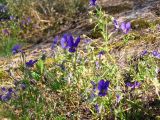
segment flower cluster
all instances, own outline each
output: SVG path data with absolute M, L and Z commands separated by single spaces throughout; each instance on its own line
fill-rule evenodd
M 110 83 L 107 79 L 106 81 L 102 79 L 102 81 L 101 79 L 98 83 L 98 88 L 96 84 L 96 82 L 95 84 L 92 80 L 91 83 L 93 86 L 93 91 L 95 92 L 96 91 L 96 87 L 97 87 L 99 92 L 98 91 L 98 96 L 102 97 L 107 95 L 107 93 L 109 86 Z
M 70 53 L 71 52 L 72 53 L 76 51 L 76 47 L 77 49 L 79 42 L 80 44 L 80 37 L 77 37 L 75 41 L 74 38 L 71 34 L 65 34 L 61 37 L 60 44 L 61 42 L 61 47 L 64 49 L 68 49 Z M 51 48 L 53 50 L 57 44 L 58 42 L 58 37 L 57 35 L 53 41 Z
M 132 89 L 139 88 L 140 87 L 140 83 L 137 81 L 136 81 L 132 83 L 131 82 L 127 82 L 126 85 L 127 87 Z
M 22 29 L 23 29 L 32 23 L 32 21 L 30 17 L 28 17 L 26 18 L 22 20 L 21 19 L 20 26 Z
M 16 54 L 20 52 L 24 52 L 21 50 L 21 46 L 19 45 L 15 45 L 14 47 L 13 45 L 12 52 L 14 54 Z M 30 60 L 24 64 L 26 64 L 26 67 L 33 67 L 34 65 L 38 60 Z
M 96 0 L 90 0 L 90 6 L 96 6 Z
M 34 65 L 38 60 L 28 60 L 30 61 L 26 62 L 26 67 L 33 67 Z
M 142 57 L 150 53 L 152 54 L 152 56 L 158 59 L 160 59 L 160 53 L 158 51 L 154 50 L 153 52 L 148 52 L 147 50 L 143 50 L 145 51 L 142 51 L 141 56 Z
M 12 52 L 14 54 L 21 52 L 22 52 L 21 47 L 20 45 L 15 45 L 14 47 L 13 45 Z
M 26 88 L 26 84 L 18 82 L 19 81 L 14 81 L 14 84 L 15 88 L 11 87 L 2 87 L 0 91 L 0 101 L 6 102 L 10 100 L 15 97 L 17 97 L 17 95 L 18 91 L 23 90 L 27 89 Z
M 120 26 L 115 18 L 113 21 L 113 22 L 115 29 L 119 29 L 120 28 L 125 34 L 129 34 L 128 33 L 131 29 L 131 23 L 129 22 L 122 22 Z
M 8 89 L 4 87 L 2 87 L 1 90 L 0 96 L 0 100 L 5 102 L 11 99 L 13 95 L 14 93 L 15 95 L 15 90 L 14 92 L 13 88 L 8 88 Z
M 68 39 L 68 42 L 69 52 L 75 52 L 78 45 L 80 41 L 80 37 L 77 37 L 77 38 L 74 43 L 74 39 L 72 35 L 70 35 Z

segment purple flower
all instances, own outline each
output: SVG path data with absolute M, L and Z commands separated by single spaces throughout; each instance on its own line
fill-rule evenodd
M 107 81 L 101 80 L 98 82 L 98 86 L 99 94 L 97 95 L 101 96 L 101 97 L 106 95 L 108 90 L 109 84 L 111 82 Z
M 0 95 L 0 100 L 5 102 L 11 99 L 12 95 L 13 92 L 14 94 L 13 88 L 9 88 L 7 93 L 2 95 Z M 6 89 L 5 90 L 6 92 Z
M 115 29 L 119 29 L 119 25 L 116 19 L 114 19 L 113 22 Z
M 23 82 L 21 85 L 22 90 L 23 90 L 27 87 L 26 86 Z
M 27 25 L 29 25 L 31 22 L 31 18 L 29 17 L 25 20 L 27 21 Z
M 128 87 L 132 87 L 132 84 L 129 82 L 127 82 L 126 85 Z
M 68 45 L 68 34 L 64 34 L 61 39 L 61 45 L 63 49 L 67 49 Z
M 4 35 L 8 36 L 10 34 L 8 30 L 7 29 L 3 29 L 2 32 Z
M 121 27 L 122 31 L 126 34 L 130 31 L 131 27 L 131 26 L 130 22 L 125 23 L 124 21 L 121 25 Z
M 142 51 L 141 56 L 143 57 L 144 56 L 148 53 L 147 50 L 143 50 L 145 51 Z
M 133 82 L 135 83 L 128 82 L 127 81 L 126 86 L 132 88 L 130 89 L 134 89 L 140 87 L 140 83 L 137 81 Z
M 8 92 L 12 93 L 13 92 L 13 88 L 9 88 L 8 91 Z
M 93 100 L 95 98 L 96 94 L 95 95 L 96 90 L 96 86 L 97 86 L 95 82 L 91 81 L 90 83 L 91 83 L 93 87 L 90 95 L 91 100 Z
M 96 61 L 95 66 L 96 64 L 96 69 L 99 69 L 100 67 L 99 61 Z
M 22 19 L 21 24 L 23 27 L 26 25 L 26 21 L 24 20 L 23 21 Z
M 16 18 L 14 16 L 10 16 L 10 20 L 14 20 Z
M 96 97 L 96 94 L 93 92 L 91 92 L 90 97 L 91 101 L 92 100 Z
M 5 92 L 7 90 L 5 89 L 7 88 L 3 87 L 1 88 L 2 92 Z
M 89 83 L 91 83 L 93 87 L 93 91 L 97 90 L 96 89 L 96 83 L 92 81 Z
M 63 49 L 65 49 L 69 48 L 69 52 L 71 52 L 71 53 L 76 51 L 76 49 L 80 41 L 80 37 L 77 37 L 76 41 L 74 43 L 74 39 L 73 36 L 68 34 L 64 34 L 62 38 L 61 39 L 61 45 Z
M 96 112 L 99 113 L 99 107 L 97 103 L 96 105 L 94 105 Z
M 1 101 L 5 102 L 9 100 L 10 98 L 9 94 L 7 95 L 1 95 Z
M 156 57 L 156 58 L 160 59 L 160 52 Z
M 75 52 L 78 45 L 80 41 L 80 37 L 77 37 L 76 41 L 74 43 L 74 39 L 72 35 L 70 35 L 68 40 L 69 52 Z
M 51 48 L 53 50 L 57 44 L 58 42 L 58 36 L 56 36 L 53 41 Z
M 64 34 L 62 38 L 61 39 L 61 45 L 63 49 L 65 49 L 69 48 L 69 52 L 75 52 L 78 45 L 80 41 L 80 37 L 77 37 L 76 41 L 74 43 L 74 39 L 73 36 L 68 34 Z
M 160 59 L 160 53 L 156 52 L 158 51 L 153 51 L 152 54 L 153 56 L 159 59 Z
M 2 95 L 0 93 L 0 101 L 2 101 Z
M 29 67 L 33 67 L 34 65 L 38 60 L 31 60 L 28 62 L 26 62 L 26 66 Z
M 92 6 L 96 6 L 96 0 L 90 0 L 90 5 Z
M 1 100 L 5 102 L 11 99 L 12 95 L 12 92 L 8 92 L 6 95 L 2 95 Z
M 98 56 L 100 60 L 101 56 L 105 54 L 105 52 L 104 51 L 100 51 L 98 55 Z
M 86 44 L 90 44 L 92 41 L 90 39 L 87 39 L 85 40 L 84 41 L 85 46 Z
M 14 54 L 15 54 L 19 52 L 22 52 L 21 47 L 20 45 L 15 45 L 14 47 L 13 45 L 12 52 Z
M 116 103 L 119 103 L 121 99 L 121 96 L 117 94 L 116 97 Z
M 153 56 L 157 56 L 158 54 L 158 52 L 157 51 L 153 51 L 152 54 Z

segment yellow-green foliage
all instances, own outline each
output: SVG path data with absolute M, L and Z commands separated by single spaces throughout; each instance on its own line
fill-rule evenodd
M 45 60 L 45 64 L 47 68 L 51 66 L 52 66 L 55 61 L 56 60 L 52 58 L 48 58 Z
M 133 33 L 134 39 L 131 40 L 139 41 L 143 41 L 141 40 L 145 41 L 149 41 L 147 42 L 151 41 L 151 42 L 156 40 L 156 35 L 152 34 L 144 34 L 146 33 L 141 34 L 137 32 L 135 32 Z
M 0 79 L 4 79 L 4 78 L 8 77 L 6 72 L 4 70 L 0 70 Z

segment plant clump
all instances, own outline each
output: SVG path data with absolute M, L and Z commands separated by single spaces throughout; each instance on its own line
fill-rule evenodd
M 130 47 L 130 43 L 134 41 L 134 45 L 138 46 L 139 42 L 132 32 L 132 23 L 129 21 L 118 22 L 120 21 L 103 11 L 97 0 L 89 0 L 88 3 L 90 9 L 86 14 L 90 15 L 91 23 L 95 25 L 93 29 L 94 33 L 98 33 L 102 38 L 95 40 L 87 36 L 79 34 L 75 36 L 73 32 L 66 31 L 61 34 L 56 34 L 54 38 L 47 48 L 41 47 L 40 56 L 30 58 L 30 53 L 27 54 L 27 49 L 23 49 L 23 45 L 17 41 L 9 46 L 8 51 L 12 57 L 11 58 L 15 57 L 19 58 L 19 63 L 17 69 L 13 67 L 14 63 L 8 67 L 7 71 L 10 81 L 0 82 L 0 118 L 22 119 L 27 120 L 29 119 L 38 120 L 42 119 L 47 120 L 53 119 L 57 120 L 76 119 L 96 119 L 94 120 L 103 119 L 116 119 L 125 120 L 136 119 L 134 120 L 143 119 L 155 119 L 159 117 L 160 85 L 159 77 L 160 69 L 159 63 L 160 55 L 159 49 L 155 48 L 152 50 L 144 49 L 139 53 L 132 55 L 132 51 L 129 50 L 124 52 L 124 56 L 119 56 L 115 57 L 116 53 L 112 54 L 112 49 L 117 45 L 121 45 L 124 47 Z M 10 29 L 3 29 L 1 36 L 5 44 L 8 39 L 14 38 L 18 39 L 21 34 L 18 33 L 24 30 L 28 31 L 27 26 L 33 24 L 29 24 L 33 21 L 29 18 L 15 24 L 15 32 Z M 112 40 L 117 32 L 118 33 L 122 34 L 121 42 L 114 43 L 112 48 Z M 6 77 L 3 69 L 0 73 L 0 79 Z M 125 65 L 123 68 L 119 60 L 124 59 Z M 43 5 L 47 1 L 42 1 Z M 79 1 L 71 1 L 75 3 Z M 13 16 L 10 22 L 13 21 Z M 15 37 L 11 35 L 14 33 Z M 7 47 L 3 45 L 4 49 Z M 45 15 L 45 9 L 43 11 Z

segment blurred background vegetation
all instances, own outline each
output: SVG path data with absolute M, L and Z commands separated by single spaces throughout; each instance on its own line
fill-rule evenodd
M 30 43 L 36 43 L 40 40 L 45 37 L 46 40 L 47 36 L 52 36 L 56 35 L 58 31 L 59 31 L 66 26 L 72 25 L 72 23 L 77 20 L 81 14 L 86 12 L 88 4 L 88 0 L 35 0 L 0 0 L 0 26 L 1 24 L 0 33 L 0 40 L 3 40 L 0 44 L 0 51 L 1 49 L 0 56 L 2 52 L 5 55 L 9 55 L 8 51 L 10 51 L 14 44 L 16 44 L 22 41 L 23 41 L 24 44 L 24 41 Z M 3 31 L 7 31 L 9 35 L 4 36 L 4 35 Z
M 58 27 L 58 25 L 63 24 L 65 24 L 65 22 L 70 21 L 72 17 L 73 18 L 78 15 L 79 12 L 83 12 L 86 10 L 87 6 L 88 0 L 50 0 L 6 0 L 6 3 L 8 7 L 10 14 L 20 17 L 29 16 L 39 24 L 46 26 L 53 26 Z
M 6 8 L 6 12 L 1 13 L 0 15 L 0 19 L 5 18 L 5 19 L 9 18 L 10 15 L 14 16 L 19 19 L 23 19 L 29 17 L 30 17 L 32 21 L 38 25 L 41 29 L 41 31 L 42 31 L 49 28 L 53 30 L 53 32 L 55 32 L 59 30 L 59 27 L 65 24 L 68 24 L 80 15 L 79 13 L 82 13 L 86 11 L 88 4 L 88 0 L 46 0 L 0 0 L 0 7 L 3 6 Z

